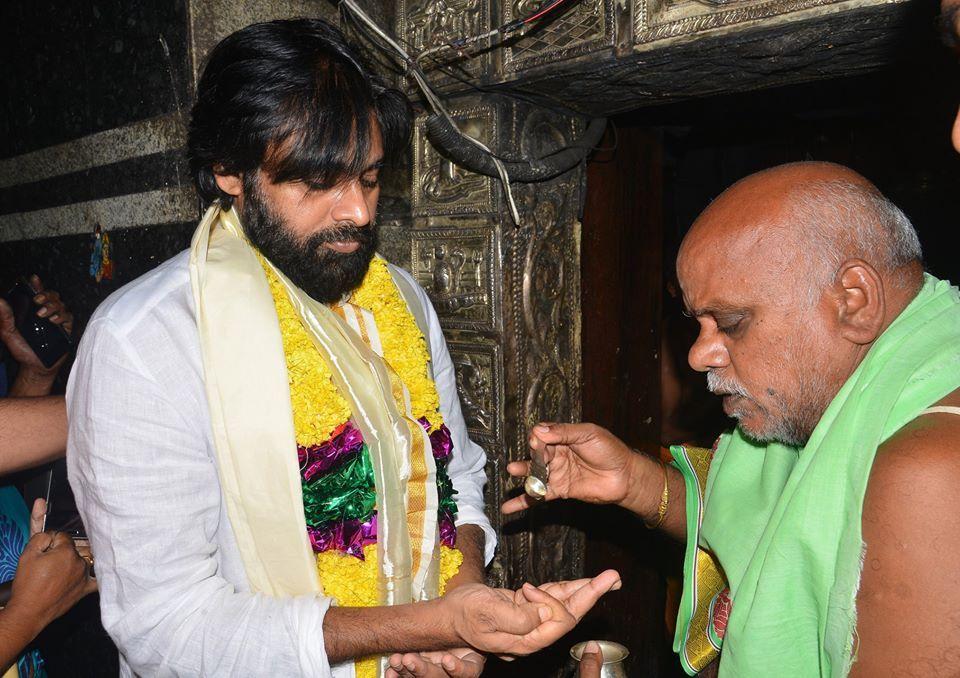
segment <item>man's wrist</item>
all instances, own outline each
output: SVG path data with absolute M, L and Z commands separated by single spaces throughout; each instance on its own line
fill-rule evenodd
M 442 597 L 435 599 L 409 604 L 409 608 L 414 612 L 412 616 L 414 622 L 412 630 L 413 637 L 409 638 L 404 647 L 398 647 L 392 651 L 427 651 L 439 648 L 458 647 L 464 642 L 460 632 L 460 619 L 457 605 L 453 602 L 453 598 Z
M 3 617 L 3 623 L 9 636 L 15 636 L 24 646 L 33 641 L 46 625 L 46 621 L 27 606 L 21 605 L 21 601 L 17 597 L 12 597 L 0 612 Z
M 439 647 L 457 647 L 463 644 L 460 633 L 457 629 L 461 627 L 457 606 L 445 598 L 395 606 L 363 607 L 330 607 L 324 616 L 323 629 L 327 654 L 332 664 L 374 654 L 389 654 L 395 652 L 415 652 L 435 650 Z
M 628 465 L 628 487 L 626 495 L 620 506 L 636 514 L 649 523 L 656 521 L 663 485 L 662 469 L 656 459 L 644 453 L 638 451 L 631 455 Z
M 433 609 L 427 610 L 440 622 L 437 629 L 442 637 L 438 637 L 435 646 L 439 648 L 452 647 L 459 647 L 465 642 L 460 631 L 460 616 L 453 598 L 445 596 L 434 600 L 428 601 L 427 605 L 433 606 Z

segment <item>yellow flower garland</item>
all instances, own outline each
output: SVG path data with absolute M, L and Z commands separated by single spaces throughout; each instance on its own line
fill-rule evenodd
M 435 385 L 428 375 L 427 368 L 430 358 L 425 339 L 393 281 L 386 263 L 381 257 L 374 257 L 361 285 L 353 294 L 351 302 L 371 312 L 379 331 L 385 361 L 393 368 L 410 393 L 412 413 L 415 419 L 426 418 L 431 424 L 430 433 L 444 423 L 439 410 L 439 398 Z M 308 447 L 326 442 L 335 428 L 350 419 L 352 413 L 349 405 L 333 384 L 329 367 L 319 355 L 279 280 L 269 267 L 264 267 L 277 310 L 288 368 L 294 424 L 298 444 Z
M 350 419 L 352 413 L 349 405 L 334 385 L 329 367 L 316 349 L 278 278 L 268 266 L 264 265 L 279 321 L 288 372 L 296 440 L 298 444 L 307 447 L 328 441 L 334 429 Z M 385 261 L 375 256 L 361 285 L 353 294 L 350 301 L 372 313 L 379 332 L 385 360 L 396 372 L 410 393 L 412 413 L 415 419 L 426 418 L 430 423 L 430 433 L 443 424 L 436 387 L 426 370 L 430 358 L 425 339 L 393 281 Z M 332 550 L 317 554 L 317 569 L 324 592 L 342 606 L 374 606 L 379 604 L 377 585 L 379 570 L 376 543 L 364 547 L 364 560 Z M 440 596 L 445 592 L 446 584 L 459 571 L 463 558 L 461 551 L 440 545 Z M 379 659 L 373 656 L 359 659 L 355 663 L 356 678 L 375 678 Z

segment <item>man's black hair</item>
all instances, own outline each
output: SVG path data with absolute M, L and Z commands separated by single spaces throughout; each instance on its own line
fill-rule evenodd
M 395 157 L 409 141 L 411 113 L 409 103 L 399 91 L 388 88 L 370 68 L 338 29 L 319 19 L 295 19 L 253 24 L 225 38 L 211 51 L 198 85 L 188 139 L 189 166 L 204 205 L 218 198 L 228 207 L 233 198 L 219 190 L 213 173 L 246 174 L 262 168 L 273 182 L 302 181 L 317 189 L 327 189 L 345 179 L 359 176 L 365 170 L 376 124 L 381 132 L 385 158 Z

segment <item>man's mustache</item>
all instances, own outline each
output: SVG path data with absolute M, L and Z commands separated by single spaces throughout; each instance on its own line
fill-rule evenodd
M 361 227 L 351 223 L 341 223 L 327 229 L 324 229 L 310 236 L 306 244 L 308 249 L 312 249 L 326 243 L 337 242 L 357 242 L 362 245 L 370 243 L 374 237 L 373 227 L 369 226 L 365 226 Z
M 735 380 L 727 378 L 713 370 L 707 372 L 707 380 L 708 390 L 714 394 L 723 395 L 731 395 L 746 398 L 752 400 L 752 398 L 747 390 Z

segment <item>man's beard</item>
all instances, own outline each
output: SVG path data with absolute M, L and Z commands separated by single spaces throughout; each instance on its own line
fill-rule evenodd
M 791 446 L 800 447 L 805 445 L 822 415 L 825 405 L 823 401 L 823 384 L 816 380 L 800 385 L 798 402 L 793 406 L 781 395 L 768 388 L 768 394 L 774 399 L 777 411 L 773 412 L 759 403 L 739 382 L 725 377 L 711 369 L 707 374 L 708 388 L 712 393 L 735 396 L 746 401 L 766 419 L 766 425 L 761 428 L 748 428 L 743 425 L 743 420 L 747 415 L 747 411 L 735 407 L 730 414 L 740 422 L 741 429 L 748 438 L 760 443 L 776 442 Z
M 241 216 L 243 229 L 251 243 L 298 287 L 313 299 L 323 303 L 335 303 L 360 285 L 378 246 L 378 226 L 374 221 L 364 227 L 350 222 L 342 222 L 311 235 L 305 239 L 298 239 L 290 232 L 283 220 L 271 210 L 259 189 L 258 183 L 253 183 L 248 187 L 245 181 L 245 198 Z M 347 254 L 336 252 L 324 247 L 324 243 L 356 241 L 359 245 L 356 251 Z

